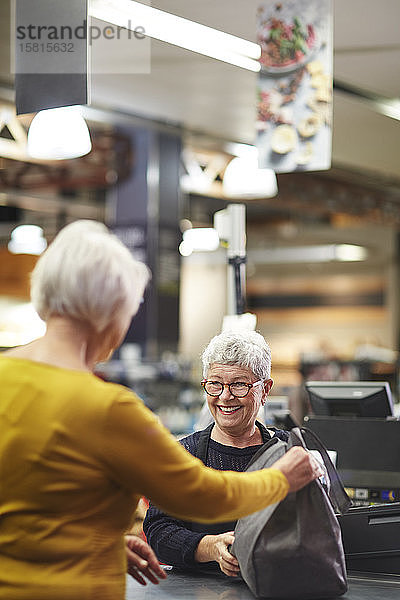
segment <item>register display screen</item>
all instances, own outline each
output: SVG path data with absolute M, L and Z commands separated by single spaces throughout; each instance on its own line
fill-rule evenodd
M 350 417 L 375 417 L 382 418 L 393 415 L 393 405 L 390 388 L 388 382 L 368 382 L 364 381 L 354 382 L 339 382 L 309 381 L 305 385 L 313 415 L 323 416 Z

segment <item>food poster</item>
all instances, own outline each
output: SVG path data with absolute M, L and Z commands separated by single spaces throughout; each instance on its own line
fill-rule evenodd
M 259 152 L 259 168 L 271 168 L 276 172 L 285 172 L 329 169 L 331 164 L 332 116 L 332 79 L 333 63 L 332 40 L 332 0 L 289 0 L 281 2 L 269 1 L 260 5 L 257 15 L 257 40 L 261 47 L 261 70 L 259 76 L 257 94 L 257 145 Z

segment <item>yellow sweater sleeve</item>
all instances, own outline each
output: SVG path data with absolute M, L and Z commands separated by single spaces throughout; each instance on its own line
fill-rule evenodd
M 99 442 L 103 460 L 106 464 L 110 477 L 133 494 L 143 494 L 163 510 L 176 517 L 206 522 L 213 522 L 233 520 L 261 509 L 284 498 L 288 491 L 288 483 L 286 477 L 278 470 L 271 468 L 249 473 L 239 473 L 231 471 L 218 471 L 204 466 L 202 462 L 186 451 L 160 423 L 135 395 L 125 391 L 113 403 L 108 413 L 104 427 L 104 436 Z

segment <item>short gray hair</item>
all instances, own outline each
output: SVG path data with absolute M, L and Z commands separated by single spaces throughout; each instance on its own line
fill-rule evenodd
M 209 369 L 212 364 L 234 365 L 250 368 L 258 379 L 269 379 L 271 371 L 271 351 L 268 344 L 262 335 L 254 331 L 227 331 L 213 337 L 205 349 L 202 354 L 203 372 L 203 376 L 206 377 Z
M 113 320 L 118 310 L 132 307 L 132 313 L 136 312 L 151 273 L 146 265 L 134 259 L 127 247 L 102 223 L 89 220 L 79 220 L 68 225 L 62 229 L 39 259 L 32 273 L 31 280 L 31 296 L 32 302 L 40 317 L 45 321 L 52 315 L 67 316 L 90 324 L 98 332 L 103 331 Z

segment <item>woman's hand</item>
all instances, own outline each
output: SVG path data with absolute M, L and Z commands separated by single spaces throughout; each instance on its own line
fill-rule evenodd
M 222 572 L 227 575 L 235 578 L 239 572 L 239 565 L 237 559 L 228 551 L 228 547 L 234 543 L 234 531 L 227 532 L 217 535 L 206 535 L 200 540 L 195 553 L 195 560 L 198 562 L 202 562 L 217 561 Z
M 126 535 L 125 537 L 127 561 L 128 565 L 127 572 L 142 585 L 148 584 L 144 578 L 145 577 L 154 584 L 158 584 L 160 579 L 166 579 L 166 572 L 160 567 L 157 557 L 149 545 L 142 539 L 134 535 Z
M 294 492 L 300 489 L 315 479 L 323 475 L 323 470 L 315 458 L 301 446 L 296 446 L 289 449 L 284 456 L 277 460 L 272 466 L 272 468 L 279 469 L 287 478 L 289 485 L 289 492 Z

